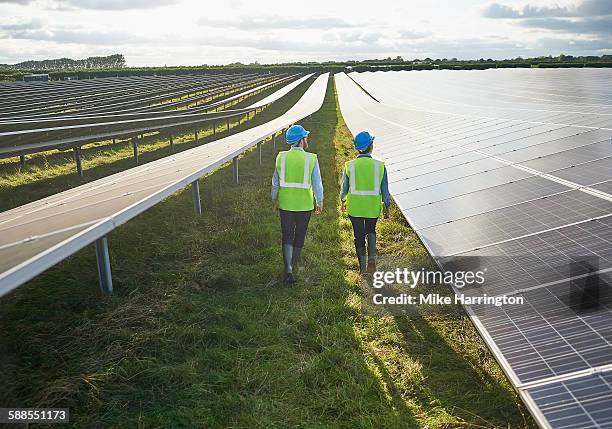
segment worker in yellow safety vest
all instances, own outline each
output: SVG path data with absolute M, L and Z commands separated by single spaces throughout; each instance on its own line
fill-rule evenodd
M 376 269 L 376 223 L 384 207 L 384 218 L 389 219 L 390 197 L 388 186 L 387 172 L 383 162 L 375 159 L 371 156 L 374 138 L 368 131 L 362 131 L 355 136 L 354 145 L 359 154 L 357 158 L 346 163 L 344 168 L 340 196 L 342 204 L 342 211 L 346 213 L 348 205 L 348 215 L 353 228 L 355 249 L 359 263 L 360 273 L 374 273 Z M 366 236 L 367 238 L 367 261 L 366 258 Z
M 302 251 L 311 214 L 314 209 L 316 215 L 320 214 L 323 206 L 323 188 L 319 166 L 316 154 L 307 152 L 309 132 L 299 125 L 292 125 L 286 132 L 286 143 L 290 145 L 290 150 L 279 152 L 272 180 L 272 201 L 278 201 L 282 235 L 282 251 L 285 270 L 284 283 L 290 285 L 295 282 L 294 272 L 300 268 L 301 251 Z

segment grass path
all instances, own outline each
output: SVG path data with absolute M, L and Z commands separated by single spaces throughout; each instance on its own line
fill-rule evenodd
M 73 427 L 187 427 L 280 428 L 533 427 L 531 420 L 469 321 L 458 308 L 445 315 L 373 316 L 360 312 L 359 289 L 349 221 L 338 213 L 339 172 L 351 153 L 350 135 L 339 114 L 332 82 L 322 109 L 302 124 L 311 132 L 311 149 L 318 153 L 326 192 L 325 213 L 312 219 L 303 255 L 306 268 L 295 288 L 282 287 L 279 221 L 268 194 L 275 155 L 270 144 L 264 146 L 264 166 L 258 167 L 255 153 L 247 154 L 241 162 L 241 186 L 231 185 L 231 168 L 225 168 L 202 180 L 204 216 L 193 216 L 189 190 L 181 192 L 116 230 L 109 237 L 116 295 L 104 298 L 98 294 L 93 249 L 86 248 L 0 301 L 0 347 L 5 351 L 0 362 L 0 404 L 62 406 L 71 408 Z M 420 242 L 395 208 L 391 220 L 379 223 L 381 253 L 400 257 L 425 255 Z

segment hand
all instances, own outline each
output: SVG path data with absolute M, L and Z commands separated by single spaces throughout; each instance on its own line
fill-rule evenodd
M 346 201 L 341 201 L 341 209 L 342 213 L 345 213 L 347 209 L 347 205 Z
M 321 207 L 320 206 L 316 206 L 314 211 L 315 215 L 320 215 L 322 211 Z
M 386 207 L 384 209 L 383 215 L 384 219 L 389 219 L 390 215 L 390 209 Z

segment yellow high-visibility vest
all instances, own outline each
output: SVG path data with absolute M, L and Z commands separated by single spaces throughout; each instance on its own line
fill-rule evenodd
M 353 217 L 376 218 L 380 216 L 382 208 L 382 196 L 381 189 L 384 172 L 384 162 L 368 157 L 361 157 L 345 163 L 345 172 L 349 179 L 349 191 L 347 197 L 348 214 Z
M 283 210 L 292 211 L 308 211 L 314 209 L 314 195 L 312 189 L 311 177 L 316 163 L 316 155 L 302 150 L 291 150 L 278 153 L 276 161 L 276 167 L 280 184 L 278 199 L 279 208 Z

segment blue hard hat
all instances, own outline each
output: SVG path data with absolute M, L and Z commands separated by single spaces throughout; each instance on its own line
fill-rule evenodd
M 373 136 L 367 131 L 362 131 L 355 136 L 354 141 L 355 150 L 362 151 L 366 149 L 372 144 L 374 140 L 374 136 Z
M 306 130 L 300 125 L 293 125 L 287 129 L 286 134 L 286 140 L 287 144 L 295 144 L 299 142 L 303 138 L 308 136 L 310 132 Z

